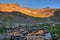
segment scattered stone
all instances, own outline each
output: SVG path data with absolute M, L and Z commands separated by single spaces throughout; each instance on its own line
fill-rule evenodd
M 44 37 L 42 36 L 30 35 L 28 36 L 26 36 L 26 40 L 44 40 Z
M 52 38 L 51 33 L 46 33 L 44 38 L 46 39 L 44 40 L 52 40 Z
M 59 38 L 56 40 L 60 40 L 60 36 Z
M 54 40 L 60 40 L 60 38 L 58 38 L 58 35 L 54 34 L 50 35 L 52 34 L 48 32 L 50 31 L 46 30 L 48 29 L 46 25 L 44 28 L 31 26 L 27 26 L 23 24 L 19 25 L 17 24 L 18 27 L 12 27 L 12 28 L 7 26 L 7 28 L 6 33 L 10 35 L 6 36 L 8 35 L 0 35 L 0 39 L 3 40 L 1 39 L 9 40 L 7 39 L 14 40 L 45 40 L 43 39 L 49 40 L 53 39 Z
M 32 26 L 31 27 L 27 27 L 28 32 L 31 33 L 34 29 Z
M 23 32 L 25 31 L 25 29 L 21 29 L 18 31 Z
M 0 40 L 9 40 L 11 37 L 9 35 L 5 34 L 0 34 Z
M 57 34 L 53 34 L 53 36 L 52 34 L 53 40 L 57 40 L 59 38 Z

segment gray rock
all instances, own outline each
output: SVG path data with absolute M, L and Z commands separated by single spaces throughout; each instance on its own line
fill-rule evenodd
M 60 40 L 60 38 L 56 39 L 59 40 Z
M 6 37 L 4 35 L 0 34 L 0 40 L 2 40 Z
M 51 40 L 52 38 L 51 34 L 50 33 L 46 33 L 44 38 L 48 40 Z
M 35 27 L 34 26 L 33 32 L 37 32 L 39 29 Z
M 9 40 L 11 37 L 8 35 L 4 34 L 0 34 L 0 40 Z
M 25 30 L 24 29 L 20 29 L 20 32 L 24 32 Z
M 59 37 L 57 34 L 54 34 L 52 35 L 53 39 L 57 40 Z
M 20 35 L 22 36 L 16 36 L 12 35 L 10 40 L 24 40 L 24 36 Z
M 53 26 L 57 25 L 55 24 L 55 23 L 51 25 Z
M 19 27 L 20 25 L 20 23 L 15 23 L 15 27 Z
M 32 32 L 34 29 L 34 27 L 27 27 L 28 32 Z

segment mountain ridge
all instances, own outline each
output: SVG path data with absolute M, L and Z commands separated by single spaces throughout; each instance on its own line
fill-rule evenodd
M 35 9 L 30 8 L 22 7 L 20 5 L 12 3 L 8 4 L 4 4 L 0 3 L 0 11 L 5 12 L 10 12 L 15 11 L 20 12 L 29 16 L 35 17 L 38 18 L 44 18 L 52 16 L 54 16 L 54 12 L 51 8 L 47 8 Z

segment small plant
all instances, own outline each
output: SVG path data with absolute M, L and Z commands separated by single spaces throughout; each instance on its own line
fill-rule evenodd
M 3 24 L 0 28 L 0 34 L 6 33 L 5 32 L 6 27 L 4 25 Z
M 33 26 L 38 27 L 46 28 L 44 27 L 46 26 L 48 31 L 52 33 L 56 33 L 56 34 L 60 35 L 60 24 L 55 24 L 55 26 L 51 26 L 53 25 L 50 23 L 48 24 L 39 24 L 39 26 L 35 25 Z

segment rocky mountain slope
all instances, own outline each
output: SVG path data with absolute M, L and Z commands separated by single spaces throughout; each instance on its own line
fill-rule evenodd
M 12 18 L 12 22 L 20 23 L 27 24 L 37 24 L 43 22 L 60 22 L 60 17 L 59 19 L 60 15 L 60 9 L 58 8 L 56 8 L 52 9 L 48 7 L 48 8 L 33 9 L 31 8 L 22 7 L 17 4 L 1 4 L 0 2 L 0 21 L 5 20 L 5 19 L 10 20 Z M 7 17 L 10 18 L 10 19 L 7 19 Z
M 45 18 L 37 18 L 26 15 L 19 12 L 13 11 L 15 12 L 0 12 L 0 21 L 8 19 L 7 20 L 7 21 L 11 20 L 9 21 L 18 23 L 27 24 L 36 24 L 46 22 L 60 22 L 59 20 L 60 20 L 59 16 L 60 18 L 60 16 L 59 12 L 54 13 L 54 16 L 49 17 Z M 10 19 L 9 20 L 9 18 L 10 18 Z

